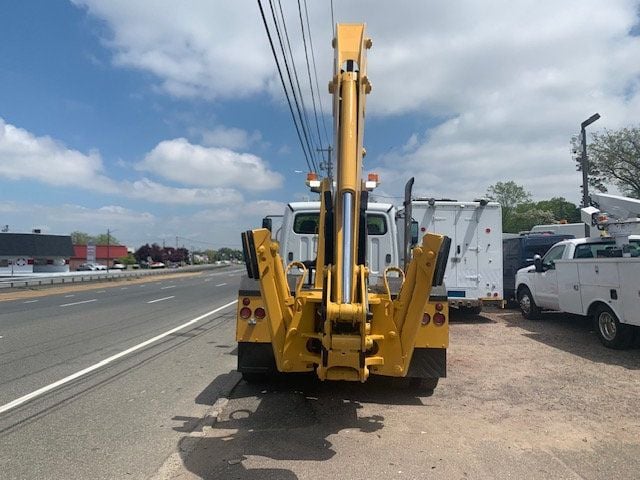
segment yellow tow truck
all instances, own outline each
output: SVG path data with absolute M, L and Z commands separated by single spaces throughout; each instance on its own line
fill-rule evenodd
M 366 263 L 367 236 L 365 215 L 368 201 L 367 181 L 362 178 L 363 140 L 366 95 L 372 90 L 366 71 L 366 50 L 372 46 L 371 40 L 365 37 L 365 24 L 338 24 L 333 44 L 335 52 L 334 75 L 329 84 L 329 91 L 333 96 L 334 133 L 337 149 L 335 185 L 330 179 L 317 180 L 314 187 L 320 194 L 317 257 L 314 261 L 292 261 L 285 267 L 279 252 L 279 247 L 268 228 L 250 230 L 241 234 L 247 273 L 240 286 L 237 313 L 238 369 L 249 382 L 272 372 L 315 372 L 320 380 L 366 381 L 371 375 L 409 378 L 412 384 L 431 390 L 436 386 L 439 378 L 446 376 L 446 352 L 449 340 L 447 294 L 432 296 L 432 287 L 442 285 L 450 243 L 447 237 L 429 233 L 414 247 L 406 268 L 388 266 L 378 285 L 369 285 L 369 273 Z

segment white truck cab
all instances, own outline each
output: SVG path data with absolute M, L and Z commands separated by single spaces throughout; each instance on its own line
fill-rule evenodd
M 276 233 L 276 238 L 280 245 L 280 254 L 285 264 L 289 264 L 293 261 L 311 261 L 316 258 L 318 245 L 318 229 L 320 206 L 320 202 L 292 202 L 287 205 L 282 220 L 282 226 Z M 383 274 L 385 269 L 390 266 L 397 266 L 399 257 L 397 240 L 398 234 L 397 227 L 395 222 L 396 210 L 392 204 L 369 202 L 366 214 L 367 222 L 367 263 L 370 273 L 370 280 L 374 282 Z
M 593 317 L 596 321 L 596 330 L 603 344 L 608 347 L 621 348 L 632 342 L 636 326 L 640 325 L 640 290 L 638 282 L 640 275 L 640 236 L 630 236 L 628 256 L 623 257 L 621 250 L 612 237 L 595 237 L 564 240 L 551 247 L 543 258 L 537 257 L 535 265 L 520 269 L 516 275 L 516 287 L 517 297 L 523 316 L 529 319 L 536 319 L 542 310 L 552 310 Z

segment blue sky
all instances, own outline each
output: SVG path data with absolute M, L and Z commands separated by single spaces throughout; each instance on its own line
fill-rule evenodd
M 279 213 L 286 202 L 307 196 L 299 170 L 306 170 L 255 2 L 191 2 L 188 10 L 167 1 L 40 1 L 4 4 L 0 26 L 0 223 L 17 232 L 39 228 L 62 235 L 77 230 L 97 234 L 111 228 L 118 239 L 132 247 L 148 242 L 174 241 L 177 235 L 187 247 L 238 246 L 239 231 L 257 225 L 262 215 Z M 415 2 L 335 3 L 336 21 L 365 21 L 375 44 L 369 55 L 369 73 L 374 89 L 369 97 L 365 141 L 367 149 L 366 169 L 381 172 L 380 200 L 399 195 L 408 176 L 416 176 L 416 193 L 465 199 L 478 197 L 495 181 L 516 180 L 540 199 L 559 194 L 577 202 L 580 183 L 569 154 L 569 140 L 583 119 L 598 111 L 603 117 L 593 128 L 616 128 L 637 122 L 639 73 L 638 2 L 623 0 L 606 3 L 594 2 L 490 2 L 482 8 L 471 1 L 454 8 L 447 2 Z M 325 113 L 330 110 L 326 84 L 331 75 L 331 21 L 329 4 L 309 2 L 309 16 Z M 305 73 L 297 16 L 297 2 L 283 2 L 300 75 Z

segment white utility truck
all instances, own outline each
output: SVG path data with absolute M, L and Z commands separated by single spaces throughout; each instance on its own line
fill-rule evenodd
M 417 222 L 421 234 L 428 232 L 439 232 L 451 238 L 451 247 L 444 282 L 447 287 L 449 304 L 463 311 L 479 313 L 484 302 L 496 302 L 503 304 L 503 260 L 502 237 L 502 216 L 500 204 L 483 200 L 465 202 L 452 200 L 418 199 L 411 202 L 412 216 Z
M 630 236 L 640 222 L 640 200 L 605 194 L 592 194 L 593 207 L 582 208 L 583 221 L 591 226 L 596 226 L 608 236 L 564 240 L 555 245 L 541 258 L 536 256 L 534 266 L 523 268 L 516 275 L 517 296 L 523 316 L 529 319 L 537 319 L 542 309 L 558 311 L 587 316 L 593 318 L 597 334 L 604 345 L 611 348 L 625 348 L 633 342 L 640 322 L 640 236 Z

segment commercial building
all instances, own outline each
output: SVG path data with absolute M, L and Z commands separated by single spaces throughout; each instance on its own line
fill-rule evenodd
M 70 267 L 71 271 L 76 270 L 79 265 L 83 263 L 93 263 L 100 264 L 111 267 L 117 259 L 128 256 L 128 251 L 126 246 L 118 245 L 97 245 L 93 246 L 83 245 L 73 245 L 73 254 L 70 260 Z
M 0 275 L 7 275 L 37 273 L 46 273 L 69 272 L 69 261 L 74 252 L 70 235 L 50 235 L 35 233 L 0 233 Z

